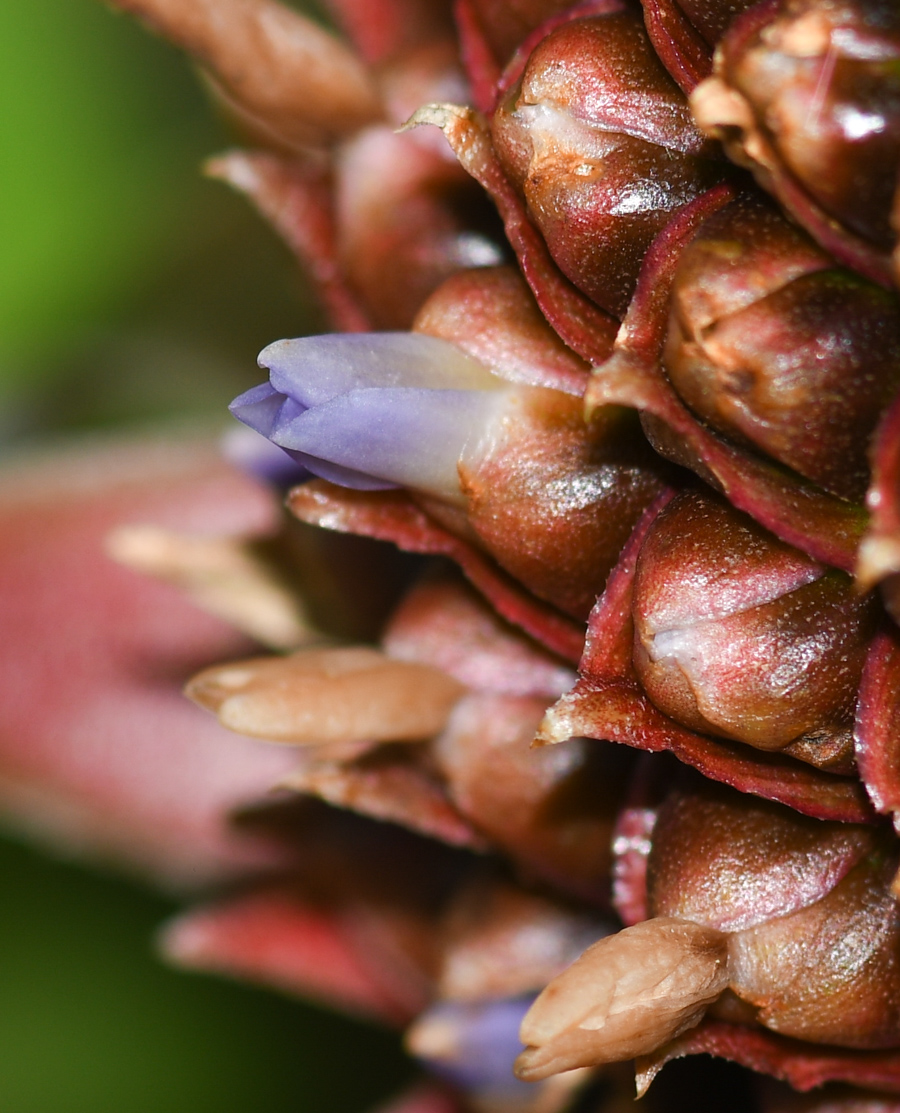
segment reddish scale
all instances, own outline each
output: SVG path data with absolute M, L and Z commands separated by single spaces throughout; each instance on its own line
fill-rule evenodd
M 784 809 L 708 786 L 672 795 L 660 810 L 648 865 L 649 906 L 656 915 L 674 915 L 730 932 L 729 961 L 732 994 L 754 1010 L 740 1017 L 796 1039 L 860 1049 L 892 1048 L 900 1044 L 900 911 L 889 888 L 897 857 L 882 834 L 871 829 L 813 821 Z M 733 1000 L 724 1005 L 733 1018 L 740 1016 Z
M 872 600 L 855 592 L 849 576 L 823 567 L 778 540 L 724 502 L 699 492 L 685 492 L 664 510 L 649 533 L 638 560 L 633 611 L 635 623 L 634 662 L 643 687 L 654 704 L 677 721 L 702 732 L 740 741 L 763 750 L 779 750 L 821 767 L 843 772 L 852 767 L 851 727 L 855 700 L 874 617 Z
M 682 253 L 675 279 L 663 362 L 670 381 L 681 397 L 702 419 L 736 443 L 756 447 L 837 496 L 861 500 L 869 481 L 868 447 L 877 422 L 900 384 L 900 304 L 895 296 L 849 271 L 836 267 L 810 239 L 761 200 L 745 196 L 712 216 Z
M 494 144 L 505 170 L 524 195 L 530 212 L 562 272 L 601 307 L 620 317 L 627 307 L 645 251 L 672 214 L 722 177 L 722 165 L 709 159 L 710 149 L 695 130 L 685 98 L 657 60 L 638 15 L 615 10 L 607 15 L 566 23 L 545 37 L 530 56 L 520 82 L 504 95 L 492 124 Z

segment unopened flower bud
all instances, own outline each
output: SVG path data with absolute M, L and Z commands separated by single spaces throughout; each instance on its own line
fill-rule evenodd
M 852 722 L 857 690 L 873 620 L 872 600 L 857 593 L 848 575 L 825 567 L 782 542 L 717 497 L 692 491 L 680 495 L 660 514 L 647 537 L 638 560 L 634 591 L 634 662 L 643 687 L 655 705 L 678 722 L 700 732 L 740 741 L 763 750 L 780 750 L 820 767 L 847 770 L 852 764 Z
M 706 222 L 681 256 L 673 289 L 668 334 L 663 359 L 668 377 L 683 400 L 706 422 L 736 442 L 756 447 L 836 495 L 861 501 L 869 481 L 868 446 L 877 421 L 900 385 L 900 303 L 895 295 L 845 269 L 838 269 L 804 233 L 756 198 L 743 198 L 720 210 Z
M 655 56 L 639 16 L 629 11 L 613 11 L 606 15 L 569 22 L 550 33 L 531 54 L 520 82 L 504 97 L 493 119 L 493 142 L 506 171 L 524 194 L 530 215 L 544 236 L 552 256 L 569 279 L 604 309 L 620 317 L 628 304 L 645 250 L 672 214 L 722 177 L 721 165 L 709 159 L 710 150 L 692 121 L 686 99 Z
M 413 741 L 427 738 L 442 729 L 452 707 L 464 690 L 457 681 L 429 666 L 391 660 L 373 648 L 357 647 L 306 650 L 289 656 L 252 659 L 206 669 L 191 680 L 186 691 L 195 702 L 216 713 L 224 726 L 243 734 L 298 745 L 316 745 L 360 741 Z
M 277 342 L 263 351 L 259 362 L 270 370 L 270 381 L 241 395 L 230 407 L 237 417 L 278 444 L 316 475 L 351 488 L 382 489 L 400 485 L 466 516 L 449 520 L 469 538 L 473 534 L 498 562 L 537 595 L 584 619 L 636 520 L 663 485 L 658 466 L 641 435 L 633 413 L 611 407 L 600 410 L 589 425 L 584 423 L 580 398 L 564 391 L 509 382 L 449 342 L 421 334 L 328 335 Z
M 843 260 L 884 282 L 889 281 L 888 256 L 897 236 L 889 223 L 900 159 L 900 10 L 879 0 L 784 0 L 777 6 L 760 7 L 733 26 L 718 49 L 716 75 L 698 87 L 691 101 L 701 126 L 723 139 L 734 159 L 751 167 L 766 188 L 772 189 L 800 222 Z
M 266 347 L 259 357 L 260 365 L 270 371 L 270 381 L 243 393 L 229 407 L 237 418 L 272 440 L 313 473 L 337 483 L 363 489 L 382 489 L 404 484 L 449 501 L 460 501 L 457 462 L 475 437 L 476 445 L 495 415 L 505 383 L 453 345 L 428 337 L 403 333 L 334 335 L 279 341 Z
M 598 941 L 545 989 L 524 1019 L 519 1035 L 527 1046 L 515 1065 L 518 1076 L 529 1081 L 576 1068 L 629 1059 L 653 1050 L 699 1022 L 707 1008 L 727 986 L 726 936 L 712 929 L 672 918 L 658 918 L 641 923 Z
M 442 1001 L 434 1005 L 419 1017 L 406 1034 L 405 1041 L 408 1050 L 441 1076 L 466 1089 L 503 1095 L 510 1099 L 517 1095 L 522 1099 L 529 1095 L 526 1088 L 513 1074 L 512 1065 L 521 1049 L 519 1029 L 523 1017 L 533 1001 L 533 994 L 526 997 L 490 999 L 478 1001 Z

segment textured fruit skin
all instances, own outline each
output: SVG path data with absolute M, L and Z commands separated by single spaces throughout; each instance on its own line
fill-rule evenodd
M 757 5 L 727 31 L 717 51 L 714 76 L 695 90 L 692 103 L 702 127 L 722 138 L 731 157 L 749 168 L 803 226 L 842 261 L 886 285 L 891 285 L 890 255 L 897 238 L 892 219 L 900 154 L 900 24 L 895 7 L 880 0 L 784 0 Z
M 861 501 L 869 484 L 869 452 L 874 429 L 900 384 L 900 308 L 896 296 L 845 268 L 834 268 L 833 261 L 794 225 L 755 197 L 743 197 L 709 219 L 682 253 L 675 279 L 663 365 L 680 398 L 701 418 L 732 441 L 757 448 L 840 498 Z
M 563 273 L 600 306 L 619 317 L 626 310 L 644 254 L 654 237 L 677 210 L 722 177 L 723 165 L 709 159 L 712 151 L 697 133 L 683 96 L 656 59 L 640 20 L 631 12 L 613 10 L 604 16 L 569 22 L 547 36 L 530 57 L 520 81 L 506 92 L 493 117 L 492 137 L 501 162 L 526 199 L 529 212 Z
M 851 727 L 856 694 L 873 626 L 872 602 L 857 594 L 848 576 L 822 567 L 776 539 L 727 504 L 699 492 L 686 492 L 671 502 L 656 521 L 638 556 L 634 593 L 634 661 L 642 685 L 655 704 L 679 722 L 696 730 L 742 741 L 763 750 L 780 750 L 827 768 L 852 769 Z

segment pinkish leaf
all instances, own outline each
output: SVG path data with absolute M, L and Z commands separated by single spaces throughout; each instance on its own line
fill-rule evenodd
M 291 768 L 291 754 L 231 734 L 182 697 L 181 685 L 198 666 L 248 652 L 254 644 L 192 605 L 174 587 L 151 580 L 113 562 L 104 550 L 105 537 L 116 525 L 148 523 L 200 535 L 259 534 L 275 529 L 278 513 L 269 493 L 221 461 L 213 446 L 202 441 L 158 438 L 128 444 L 113 442 L 74 446 L 8 465 L 0 482 L 0 567 L 4 584 L 0 652 L 0 798 L 10 819 L 58 846 L 114 860 L 179 885 L 201 884 L 218 875 L 272 863 L 281 856 L 227 830 L 228 812 L 260 797 Z
M 404 978 L 399 978 L 395 989 L 389 988 L 388 971 L 373 971 L 373 956 L 367 953 L 359 936 L 347 930 L 345 914 L 332 908 L 321 908 L 300 899 L 287 885 L 273 885 L 186 912 L 168 924 L 159 940 L 163 955 L 180 966 L 218 972 L 259 982 L 300 997 L 309 997 L 345 1011 L 397 1025 L 406 1024 L 425 1003 L 418 994 L 404 995 Z

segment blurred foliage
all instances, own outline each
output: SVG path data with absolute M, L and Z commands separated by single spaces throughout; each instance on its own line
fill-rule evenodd
M 71 866 L 46 861 L 24 848 L 0 842 L 0 880 L 3 914 L 0 918 L 0 1049 L 0 1108 L 6 1113 L 303 1113 L 360 1113 L 401 1083 L 408 1072 L 393 1036 L 315 1008 L 241 985 L 165 969 L 152 953 L 151 939 L 160 922 L 174 910 L 170 903 L 118 880 L 87 874 Z
M 0 440 L 179 416 L 223 416 L 227 400 L 256 380 L 255 354 L 268 341 L 316 327 L 307 291 L 286 251 L 240 198 L 200 174 L 202 160 L 231 142 L 211 111 L 188 64 L 164 44 L 93 0 L 4 0 L 0 5 L 0 259 Z M 152 954 L 152 934 L 174 906 L 127 883 L 47 861 L 16 845 L 0 843 L 0 987 L 0 1109 L 7 1113 L 359 1113 L 384 1096 L 410 1071 L 393 1037 L 277 996 L 218 980 L 169 971 Z
M 255 353 L 274 337 L 308 331 L 317 324 L 304 284 L 287 252 L 241 198 L 201 175 L 202 160 L 232 142 L 213 114 L 187 61 L 128 19 L 91 0 L 8 0 L 0 6 L 0 146 L 6 157 L 0 161 L 0 369 L 1 435 L 152 419 L 171 413 L 220 413 L 231 396 L 256 380 Z

